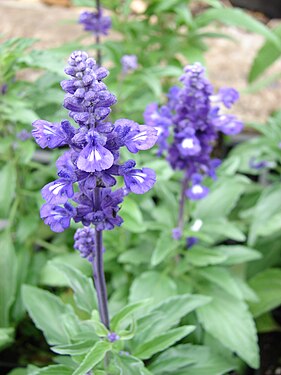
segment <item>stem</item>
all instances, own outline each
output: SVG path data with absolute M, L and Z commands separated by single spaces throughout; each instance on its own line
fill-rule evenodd
M 96 38 L 97 52 L 97 62 L 98 66 L 101 66 L 102 61 L 101 50 L 99 47 L 100 43 L 100 36 L 97 32 Z M 101 0 L 96 0 L 96 7 L 98 15 L 100 15 L 101 10 L 100 1 Z
M 96 249 L 93 259 L 93 266 L 95 286 L 97 294 L 99 311 L 100 318 L 102 323 L 109 329 L 109 317 L 108 310 L 107 295 L 106 284 L 103 265 L 103 248 L 102 231 L 98 231 L 95 227 L 95 243 Z M 100 188 L 96 187 L 95 190 L 95 204 L 98 208 L 100 204 Z
M 179 203 L 179 208 L 178 223 L 178 227 L 182 233 L 183 230 L 184 224 L 184 214 L 185 196 L 185 192 L 187 188 L 188 182 L 188 176 L 185 176 L 182 182 L 182 186 L 181 195 Z

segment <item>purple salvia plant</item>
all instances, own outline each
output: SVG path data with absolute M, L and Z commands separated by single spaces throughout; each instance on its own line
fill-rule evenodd
M 61 82 L 61 86 L 66 93 L 63 106 L 69 111 L 69 115 L 78 126 L 74 127 L 67 119 L 53 124 L 44 120 L 34 121 L 32 134 L 40 147 L 45 148 L 69 147 L 57 161 L 58 179 L 47 184 L 42 190 L 42 195 L 46 202 L 41 209 L 41 217 L 50 227 L 54 232 L 61 232 L 69 227 L 71 220 L 84 224 L 84 229 L 78 229 L 75 235 L 75 248 L 80 251 L 80 255 L 93 263 L 95 283 L 98 297 L 101 321 L 109 328 L 109 321 L 107 307 L 106 287 L 104 278 L 102 254 L 104 250 L 103 246 L 102 235 L 103 230 L 111 230 L 116 226 L 120 226 L 123 220 L 118 214 L 124 196 L 131 192 L 142 194 L 151 189 L 156 179 L 154 171 L 148 168 L 137 169 L 135 160 L 129 160 L 122 164 L 119 157 L 120 153 L 120 148 L 125 147 L 132 153 L 151 148 L 157 140 L 157 130 L 149 126 L 136 124 L 133 120 L 120 119 L 112 123 L 107 118 L 111 111 L 110 107 L 116 103 L 116 98 L 102 81 L 109 74 L 106 69 L 98 66 L 93 58 L 89 58 L 86 52 L 76 51 L 71 54 L 65 71 L 70 78 Z M 118 176 L 122 177 L 125 184 L 124 188 L 113 189 Z
M 137 69 L 138 65 L 138 60 L 136 55 L 124 55 L 121 59 L 122 68 L 122 72 L 125 76 L 126 75 L 131 72 L 132 72 Z
M 185 67 L 183 75 L 180 79 L 182 87 L 172 87 L 167 96 L 167 104 L 159 108 L 155 103 L 148 105 L 144 114 L 146 124 L 155 127 L 158 131 L 159 154 L 167 153 L 167 159 L 174 170 L 183 170 L 184 175 L 179 209 L 178 226 L 172 233 L 177 240 L 182 236 L 183 225 L 184 205 L 186 197 L 192 200 L 204 199 L 210 190 L 202 183 L 204 178 L 208 176 L 214 179 L 216 175 L 216 169 L 220 164 L 220 160 L 212 158 L 212 152 L 220 132 L 230 136 L 241 132 L 243 125 L 235 116 L 224 112 L 223 107 L 230 108 L 239 97 L 238 92 L 232 88 L 223 88 L 215 95 L 213 87 L 206 77 L 204 68 L 198 63 Z M 168 144 L 168 136 L 173 136 L 172 144 Z

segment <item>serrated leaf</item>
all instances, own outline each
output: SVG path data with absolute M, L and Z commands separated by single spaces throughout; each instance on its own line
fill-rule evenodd
M 234 368 L 234 364 L 230 363 L 224 358 L 220 356 L 213 350 L 209 347 L 189 344 L 185 344 L 176 346 L 167 350 L 158 356 L 148 368 L 156 375 L 171 374 L 192 375 L 223 375 Z
M 281 270 L 276 268 L 272 268 L 261 272 L 254 276 L 249 282 L 250 285 L 258 297 L 258 301 L 250 305 L 254 317 L 257 317 L 264 313 L 273 309 L 277 307 L 281 304 Z
M 213 249 L 213 250 L 217 250 L 219 251 L 227 257 L 225 261 L 223 261 L 224 266 L 225 265 L 230 265 L 239 264 L 243 263 L 260 259 L 262 256 L 260 252 L 254 249 L 245 246 L 237 245 L 229 245 L 227 246 L 218 246 Z
M 66 314 L 74 314 L 70 305 L 65 305 L 60 298 L 49 292 L 32 286 L 24 285 L 22 289 L 22 294 L 23 302 L 30 316 L 38 329 L 42 330 L 47 340 L 50 345 L 69 344 L 70 340 L 69 334 L 62 322 Z
M 133 303 L 128 305 L 123 308 L 116 314 L 115 314 L 111 320 L 110 326 L 113 331 L 117 331 L 121 322 L 127 318 L 127 317 L 132 315 L 133 313 L 142 308 L 150 302 L 150 300 L 148 299 L 146 300 L 145 300 Z
M 161 334 L 157 337 L 147 342 L 145 342 L 135 349 L 134 355 L 142 359 L 147 359 L 151 357 L 155 354 L 164 350 L 183 338 L 195 330 L 196 326 L 183 326 L 173 329 L 169 330 L 167 333 Z
M 162 262 L 166 257 L 174 251 L 177 246 L 177 241 L 176 241 L 172 238 L 172 234 L 169 232 L 162 232 L 160 236 L 157 241 L 155 249 L 152 255 L 151 262 L 152 266 L 155 266 Z
M 147 298 L 151 298 L 154 305 L 162 301 L 166 298 L 176 294 L 177 288 L 175 282 L 169 277 L 165 275 L 155 271 L 149 271 L 142 274 L 135 279 L 132 284 L 130 290 L 130 296 L 129 298 L 130 302 L 136 302 Z
M 97 342 L 94 346 L 89 352 L 84 359 L 77 369 L 73 372 L 73 375 L 84 375 L 102 361 L 108 351 L 110 351 L 112 346 L 110 342 L 104 341 L 99 341 L 101 342 Z
M 202 269 L 196 270 L 197 275 L 207 280 L 211 283 L 212 283 L 218 287 L 222 288 L 223 290 L 239 299 L 242 299 L 242 294 L 235 281 L 235 280 L 227 269 L 220 267 L 207 267 Z
M 114 364 L 114 369 L 118 369 L 120 375 L 128 375 L 126 374 L 135 375 L 147 375 L 151 374 L 144 366 L 143 362 L 140 360 L 130 355 L 124 354 L 123 356 L 120 352 L 119 354 L 115 353 L 113 358 Z
M 221 179 L 213 185 L 211 193 L 205 198 L 197 203 L 195 211 L 193 214 L 194 217 L 203 220 L 207 218 L 211 218 L 224 217 L 228 215 L 232 210 L 235 206 L 238 200 L 242 194 L 245 190 L 249 180 L 241 177 L 242 176 L 236 176 L 235 178 L 233 177 Z
M 70 355 L 72 356 L 85 354 L 86 353 L 93 347 L 94 343 L 93 341 L 85 341 L 81 342 L 67 345 L 60 345 L 52 347 L 52 351 L 54 351 L 56 353 L 63 355 Z
M 74 291 L 74 298 L 79 308 L 91 314 L 92 310 L 97 309 L 97 300 L 96 293 L 92 279 L 87 277 L 81 272 L 77 269 L 68 265 L 69 264 L 64 264 L 56 262 L 52 262 L 52 265 L 58 269 L 64 274 L 68 281 L 70 286 Z
M 248 365 L 254 368 L 258 368 L 259 364 L 259 350 L 257 342 L 257 333 L 253 318 L 248 310 L 247 305 L 242 301 L 218 288 L 213 288 L 209 285 L 202 285 L 199 290 L 213 299 L 210 303 L 197 309 L 198 319 L 206 330 L 208 332 L 230 350 L 237 353 Z
M 194 246 L 187 252 L 186 257 L 186 261 L 191 264 L 195 266 L 201 267 L 209 265 L 213 265 L 222 263 L 226 261 L 228 256 L 218 249 L 210 249 L 198 246 Z

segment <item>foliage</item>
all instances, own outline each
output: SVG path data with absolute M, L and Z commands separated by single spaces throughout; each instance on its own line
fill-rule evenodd
M 222 375 L 241 367 L 241 361 L 254 368 L 259 366 L 257 332 L 280 329 L 271 317 L 271 310 L 280 305 L 280 237 L 281 221 L 280 208 L 281 118 L 278 112 L 265 125 L 251 125 L 259 135 L 234 147 L 222 163 L 216 181 L 207 181 L 210 193 L 205 200 L 186 203 L 187 216 L 184 237 L 197 237 L 200 241 L 188 250 L 184 239 L 177 242 L 171 239 L 171 231 L 176 226 L 179 194 L 178 176 L 154 150 L 135 157 L 139 165 L 144 164 L 156 170 L 158 183 L 150 194 L 126 199 L 121 208 L 124 226 L 105 234 L 105 268 L 108 284 L 111 330 L 120 337 L 114 343 L 107 339 L 108 329 L 99 322 L 91 266 L 73 251 L 73 235 L 76 224 L 66 233 L 55 236 L 39 219 L 38 208 L 41 203 L 39 189 L 55 176 L 51 153 L 36 150 L 32 139 L 21 140 L 19 133 L 31 130 L 31 122 L 42 116 L 54 121 L 61 117 L 61 91 L 58 83 L 62 78 L 63 65 L 69 51 L 80 46 L 80 41 L 47 51 L 31 50 L 33 39 L 13 39 L 0 44 L 0 87 L 7 86 L 0 98 L 0 179 L 1 183 L 0 210 L 1 287 L 0 292 L 0 348 L 5 349 L 14 343 L 17 327 L 26 324 L 27 314 L 35 324 L 34 333 L 39 339 L 41 330 L 54 355 L 47 355 L 48 361 L 25 359 L 21 362 L 27 368 L 13 370 L 10 375 L 65 374 L 83 374 L 94 369 L 94 374 L 105 375 L 105 363 L 110 374 L 159 374 Z M 206 38 L 227 37 L 209 29 L 217 21 L 241 27 L 264 36 L 266 41 L 251 70 L 250 80 L 257 78 L 273 60 L 279 56 L 280 30 L 270 30 L 241 11 L 224 8 L 220 1 L 204 1 L 211 7 L 199 13 L 193 13 L 183 0 L 158 1 L 154 0 L 144 2 L 145 8 L 137 14 L 131 7 L 131 1 L 105 1 L 104 5 L 113 11 L 113 27 L 121 35 L 119 40 L 106 39 L 102 47 L 104 58 L 113 66 L 107 83 L 120 99 L 118 112 L 114 109 L 111 117 L 128 116 L 142 123 L 142 114 L 147 103 L 162 100 L 167 87 L 181 74 L 183 64 L 204 59 Z M 120 59 L 125 53 L 138 55 L 139 69 L 122 76 Z M 252 162 L 266 161 L 266 166 L 258 169 L 251 166 Z M 35 73 L 31 78 L 24 68 L 32 68 Z M 76 5 L 87 5 L 84 0 L 75 0 Z M 88 48 L 94 51 L 96 46 L 92 43 Z

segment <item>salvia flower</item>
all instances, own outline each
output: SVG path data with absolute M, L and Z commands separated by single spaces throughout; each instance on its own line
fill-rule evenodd
M 70 226 L 71 218 L 76 222 L 81 222 L 86 228 L 77 231 L 75 235 L 75 248 L 79 250 L 82 256 L 90 260 L 95 246 L 94 233 L 90 226 L 94 224 L 96 231 L 109 230 L 121 225 L 123 220 L 119 215 L 120 206 L 126 193 L 133 192 L 137 194 L 143 194 L 152 188 L 156 179 L 154 171 L 148 168 L 137 168 L 134 159 L 121 163 L 119 158 L 120 148 L 125 147 L 132 153 L 151 148 L 157 140 L 157 130 L 147 125 L 140 125 L 128 119 L 119 119 L 113 123 L 108 120 L 112 105 L 116 103 L 116 98 L 102 81 L 108 75 L 108 71 L 102 67 L 98 67 L 94 59 L 88 57 L 86 52 L 76 51 L 71 54 L 65 72 L 70 78 L 61 82 L 61 86 L 66 93 L 63 106 L 69 111 L 69 116 L 76 122 L 76 127 L 66 120 L 54 123 L 43 120 L 38 120 L 33 123 L 33 136 L 40 147 L 56 148 L 62 146 L 70 148 L 59 157 L 56 163 L 58 178 L 54 181 L 47 184 L 42 190 L 42 195 L 46 202 L 41 209 L 41 217 L 50 227 L 54 232 L 61 232 Z M 125 187 L 113 190 L 117 177 L 123 178 Z
M 167 96 L 168 100 L 166 105 L 158 108 L 157 104 L 153 103 L 149 105 L 144 113 L 144 117 L 147 124 L 156 128 L 159 134 L 158 142 L 159 146 L 159 154 L 167 153 L 167 158 L 173 169 L 183 171 L 185 176 L 189 183 L 186 192 L 186 196 L 192 200 L 196 200 L 204 198 L 208 193 L 208 188 L 203 185 L 203 179 L 207 176 L 212 178 L 216 177 L 216 169 L 221 161 L 212 158 L 212 152 L 220 131 L 227 135 L 231 135 L 238 134 L 243 129 L 243 124 L 233 115 L 225 113 L 224 108 L 230 108 L 233 103 L 239 98 L 239 94 L 235 89 L 229 88 L 220 89 L 218 94 L 214 94 L 214 88 L 206 77 L 205 70 L 200 63 L 196 63 L 185 68 L 184 73 L 180 79 L 181 84 L 180 88 L 176 86 L 171 88 Z M 167 141 L 169 134 L 174 136 L 170 146 Z
M 79 20 L 78 22 L 84 26 L 84 31 L 89 31 L 95 34 L 96 35 L 108 35 L 108 32 L 112 25 L 111 19 L 109 16 L 105 16 L 103 15 L 103 11 L 104 10 L 100 9 L 98 11 L 94 12 L 87 11 L 83 11 L 80 15 Z
M 138 60 L 136 55 L 125 55 L 121 58 L 122 70 L 123 74 L 127 74 L 130 72 L 132 72 L 137 69 L 138 65 Z

